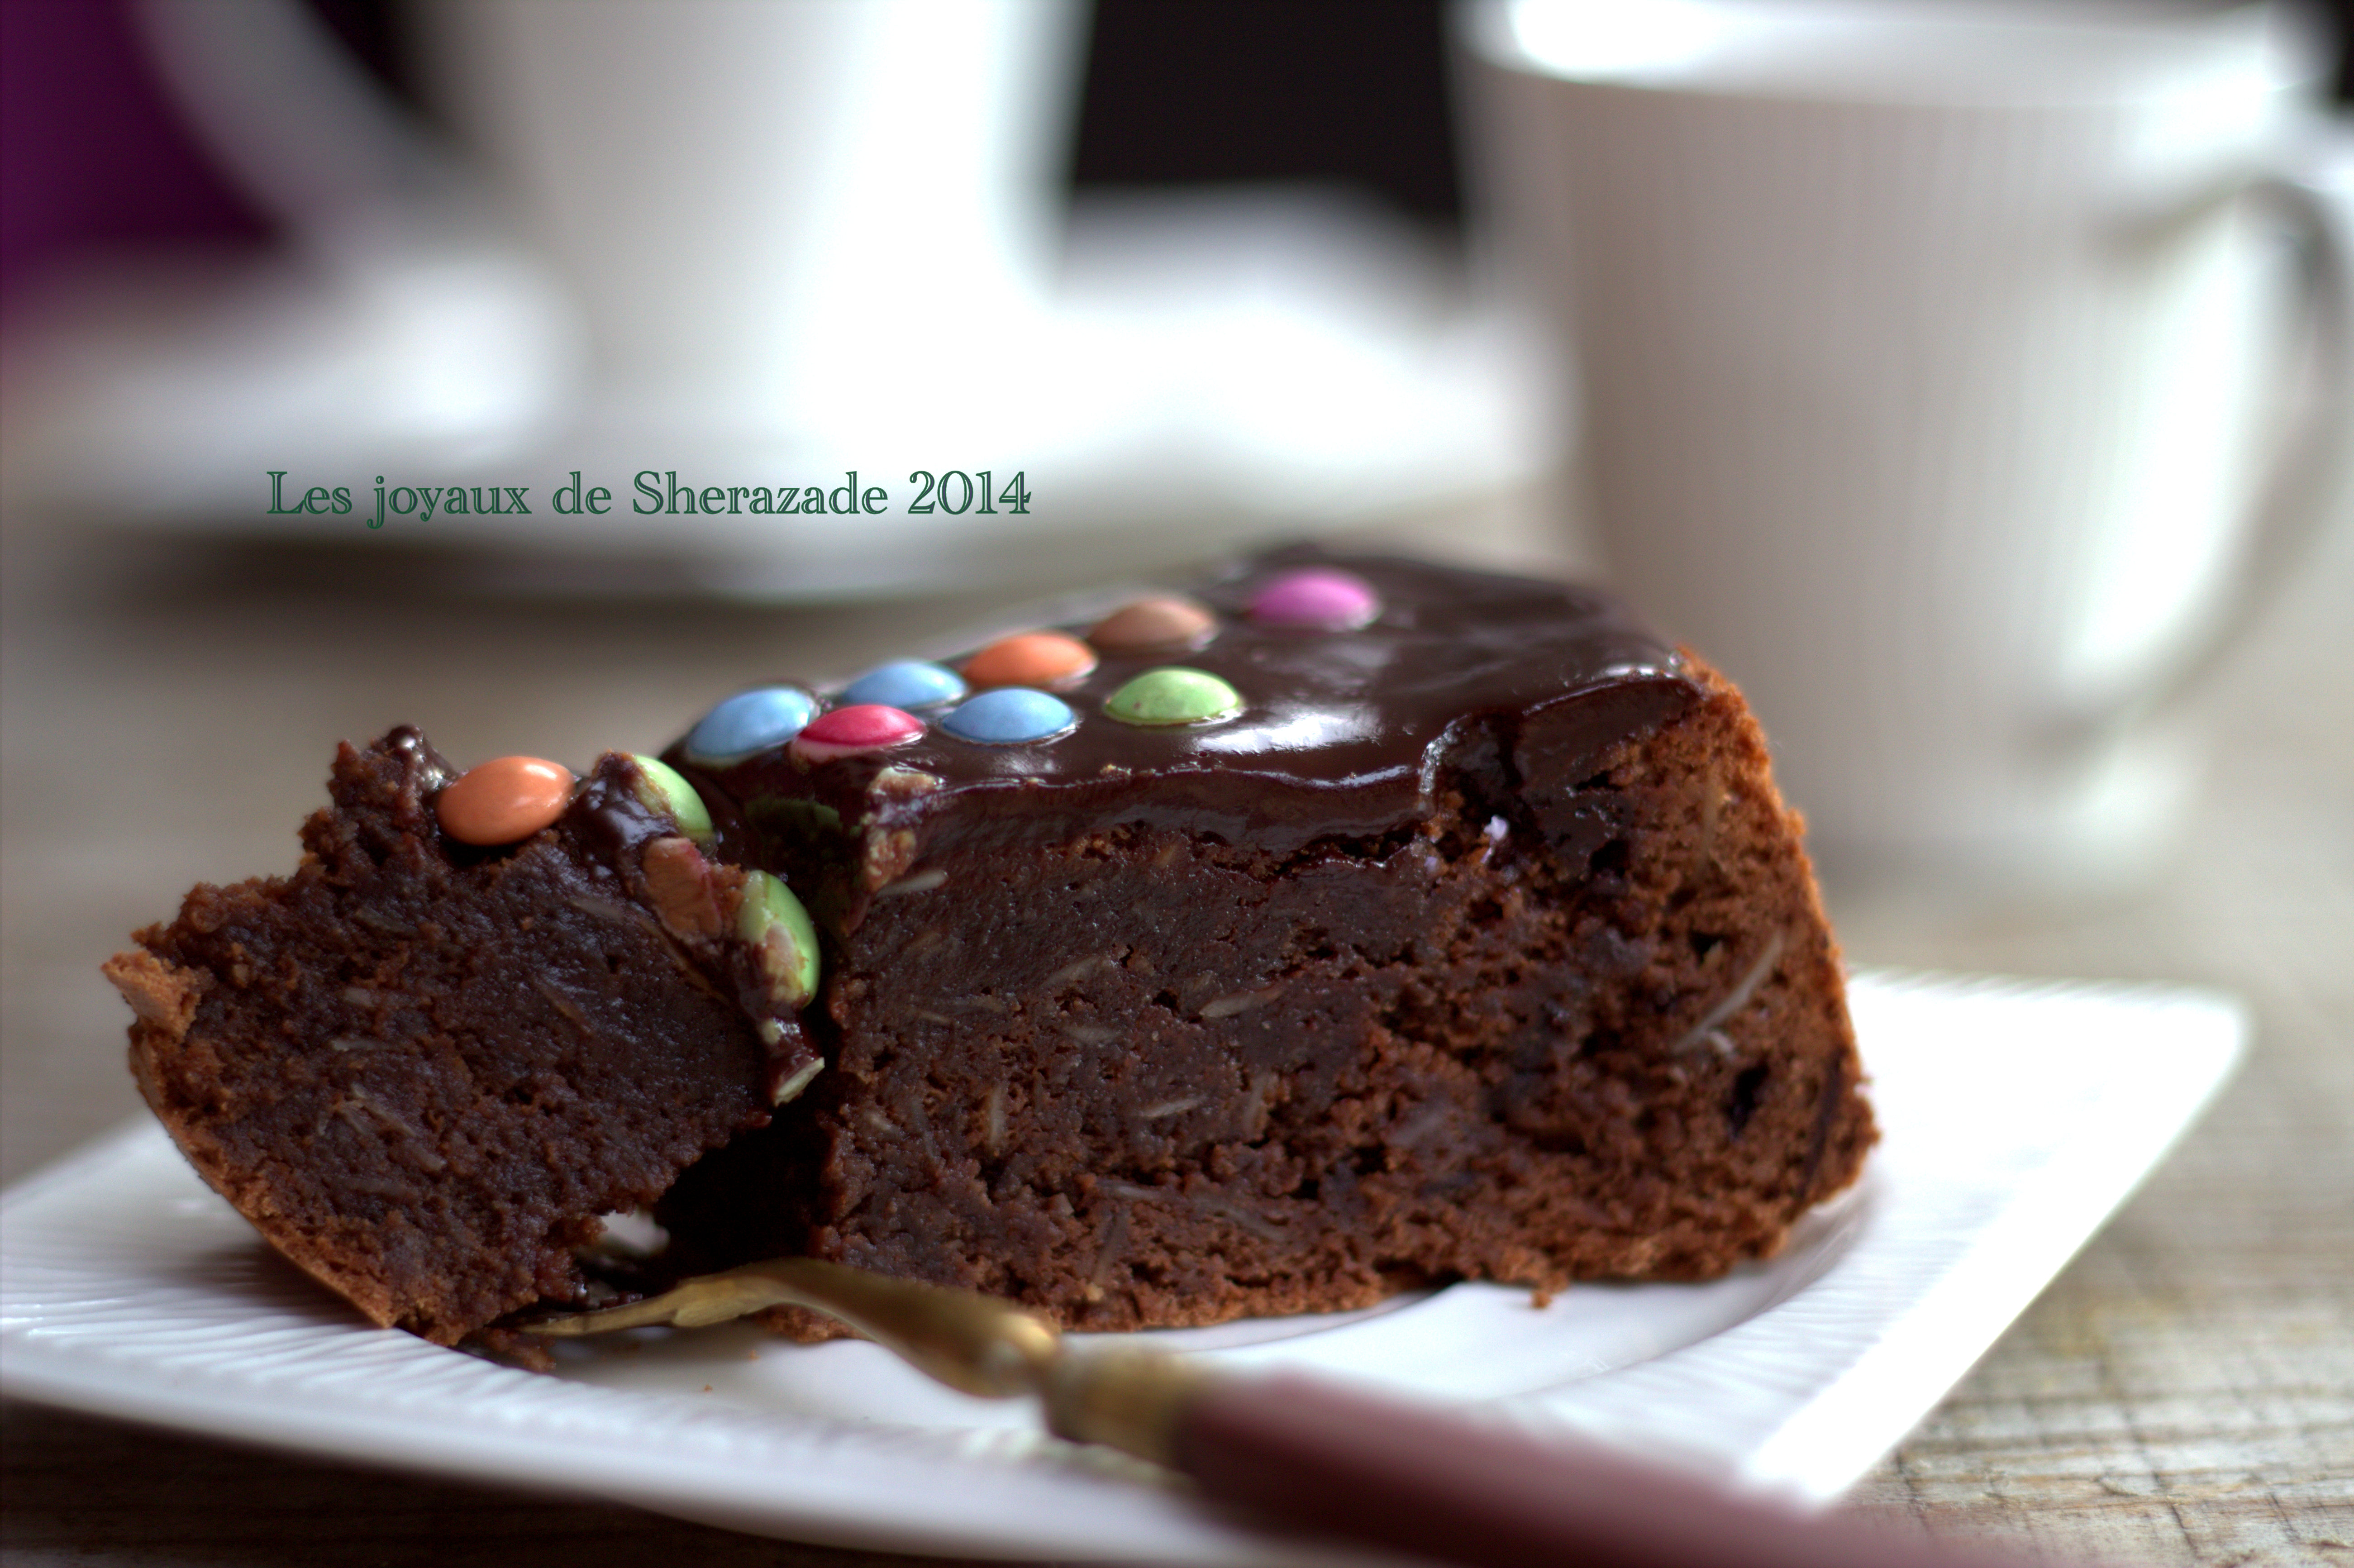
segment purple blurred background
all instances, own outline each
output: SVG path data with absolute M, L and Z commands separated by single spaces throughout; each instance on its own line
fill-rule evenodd
M 1076 187 L 1297 179 L 1355 184 L 1411 216 L 1450 229 L 1459 218 L 1455 154 L 1447 115 L 1443 0 L 1097 0 L 1072 174 Z M 0 308 L 61 264 L 113 249 L 181 244 L 257 247 L 270 238 L 270 221 L 224 176 L 182 125 L 145 58 L 130 0 L 7 0 L 0 5 Z M 418 109 L 413 62 L 399 0 L 308 0 L 313 9 L 381 79 Z M 2324 0 L 2342 40 L 2354 37 L 2354 0 Z M 2354 48 L 2341 47 L 2338 95 L 2354 98 Z
M 1437 0 L 1199 0 L 1181 5 L 1115 0 L 1097 7 L 1073 175 L 1078 185 L 1147 185 L 1241 179 L 1341 179 L 1370 188 L 1406 212 L 1447 226 L 1458 217 L 1457 186 L 1445 98 L 1442 8 Z M 0 6 L 0 302 L 13 302 L 58 266 L 109 250 L 183 243 L 251 247 L 268 240 L 271 222 L 226 177 L 185 129 L 145 57 L 131 0 L 8 0 Z M 390 0 L 311 0 L 312 8 L 373 72 L 422 113 L 400 8 Z
M 249 245 L 266 238 L 270 225 L 216 170 L 182 125 L 146 61 L 128 0 L 12 0 L 0 6 L 0 300 L 16 301 L 26 286 L 61 263 L 101 250 L 186 241 Z
M 1097 8 L 1072 176 L 1077 185 L 1160 185 L 1233 180 L 1307 179 L 1354 183 L 1418 218 L 1452 227 L 1458 212 L 1447 101 L 1441 0 L 1103 0 Z M 183 243 L 251 247 L 268 239 L 270 222 L 221 174 L 183 127 L 144 57 L 130 0 L 7 0 L 0 5 L 0 305 L 62 264 L 106 250 Z M 417 108 L 413 57 L 396 0 L 311 0 L 312 7 L 374 72 Z

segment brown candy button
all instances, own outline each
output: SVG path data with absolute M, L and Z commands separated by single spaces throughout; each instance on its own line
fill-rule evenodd
M 1115 654 L 1189 652 L 1206 644 L 1216 630 L 1216 619 L 1209 609 L 1192 600 L 1171 595 L 1138 599 L 1102 620 L 1087 633 L 1087 641 L 1103 652 Z
M 1066 634 L 1053 631 L 1029 631 L 1001 638 L 979 651 L 963 665 L 961 674 L 974 687 L 1019 685 L 1051 690 L 1076 683 L 1094 670 L 1097 662 L 1096 653 L 1083 642 Z
M 529 757 L 513 756 L 491 759 L 467 771 L 440 792 L 435 809 L 443 832 L 459 842 L 480 846 L 493 846 L 519 842 L 551 825 L 563 813 L 574 783 L 572 773 L 559 763 Z

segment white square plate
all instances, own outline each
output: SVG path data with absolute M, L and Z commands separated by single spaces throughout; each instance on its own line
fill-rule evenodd
M 796 1346 L 741 1327 L 570 1346 L 557 1376 L 529 1374 L 371 1327 L 274 1255 L 185 1165 L 159 1129 L 143 1123 L 111 1134 L 0 1198 L 0 1371 L 9 1393 L 97 1413 L 377 1464 L 601 1497 L 755 1532 L 879 1549 L 1214 1565 L 1317 1560 L 1210 1515 L 1134 1464 L 1046 1438 L 1026 1406 L 985 1404 L 935 1387 L 865 1342 Z M 2244 1008 L 2226 995 L 2190 990 L 1871 974 L 1855 978 L 1850 997 L 1883 1138 L 1858 1190 L 1808 1218 L 1780 1258 L 1704 1286 L 1580 1286 L 1538 1310 L 1524 1291 L 1467 1284 L 1336 1317 L 1255 1321 L 1152 1337 L 1225 1366 L 1298 1366 L 1439 1403 L 1493 1403 L 1527 1426 L 1575 1429 L 1806 1501 L 1825 1503 L 1859 1478 L 1932 1407 L 2161 1158 L 2231 1073 L 2249 1033 Z

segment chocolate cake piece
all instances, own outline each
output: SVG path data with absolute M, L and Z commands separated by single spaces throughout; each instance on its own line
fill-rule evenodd
M 1022 1299 L 1075 1328 L 1119 1330 L 1361 1306 L 1399 1288 L 1468 1276 L 1556 1288 L 1577 1277 L 1704 1278 L 1776 1250 L 1805 1209 L 1852 1181 L 1872 1137 L 1831 938 L 1756 727 L 1730 685 L 1591 593 L 1382 558 L 1331 561 L 1310 554 L 1257 562 L 1208 591 L 1205 644 L 1066 661 L 1070 733 L 1033 744 L 972 745 L 951 713 L 902 743 L 849 754 L 795 742 L 702 768 L 690 744 L 667 754 L 709 793 L 740 805 L 764 855 L 811 904 L 830 977 L 810 1025 L 830 1065 L 787 1115 L 692 1169 L 660 1208 L 684 1261 L 702 1267 L 799 1253 Z M 1119 723 L 1125 692 L 1170 665 L 1230 690 L 1239 710 L 1205 723 Z M 781 1311 L 780 1326 L 823 1333 L 819 1321 Z
M 1806 1208 L 1851 1181 L 1873 1137 L 1828 928 L 1755 725 L 1728 684 L 1596 594 L 1395 560 L 1294 553 L 1248 563 L 1192 601 L 1152 599 L 1091 627 L 1028 630 L 948 666 L 901 662 L 827 695 L 780 684 L 730 698 L 658 762 L 610 755 L 514 843 L 465 844 L 451 836 L 452 772 L 412 730 L 343 756 L 294 876 L 192 893 L 179 918 L 107 967 L 136 1011 L 132 1057 L 144 1094 L 198 1170 L 287 1255 L 370 1313 L 448 1343 L 537 1299 L 581 1295 L 573 1252 L 606 1213 L 658 1202 L 679 1271 L 797 1252 L 1019 1298 L 1076 1328 L 1122 1329 L 1363 1305 L 1397 1288 L 1468 1276 L 1555 1288 L 1577 1277 L 1703 1278 L 1777 1248 Z
M 194 889 L 173 924 L 147 928 L 104 969 L 133 1007 L 131 1065 L 144 1097 L 196 1169 L 282 1253 L 376 1319 L 448 1343 L 526 1303 L 583 1294 L 574 1250 L 598 1234 L 599 1215 L 648 1204 L 698 1155 L 768 1118 L 779 1075 L 797 1069 L 798 1031 L 764 1043 L 758 995 L 745 996 L 746 965 L 683 894 L 662 899 L 642 865 L 690 842 L 659 808 L 630 758 L 606 758 L 554 826 L 509 849 L 470 849 L 439 830 L 432 798 L 456 775 L 415 730 L 400 728 L 367 750 L 342 747 L 331 780 L 332 803 L 303 828 L 304 861 L 291 877 Z

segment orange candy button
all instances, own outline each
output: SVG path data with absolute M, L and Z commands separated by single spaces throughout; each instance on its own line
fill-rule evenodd
M 960 673 L 975 687 L 1017 685 L 1050 689 L 1070 685 L 1085 678 L 1097 666 L 1097 654 L 1084 643 L 1064 633 L 1034 630 L 1008 636 L 988 644 L 964 664 Z
M 443 831 L 461 842 L 491 847 L 518 842 L 551 825 L 563 812 L 575 781 L 569 770 L 558 763 L 529 757 L 513 756 L 491 759 L 469 770 L 441 791 L 435 808 Z

